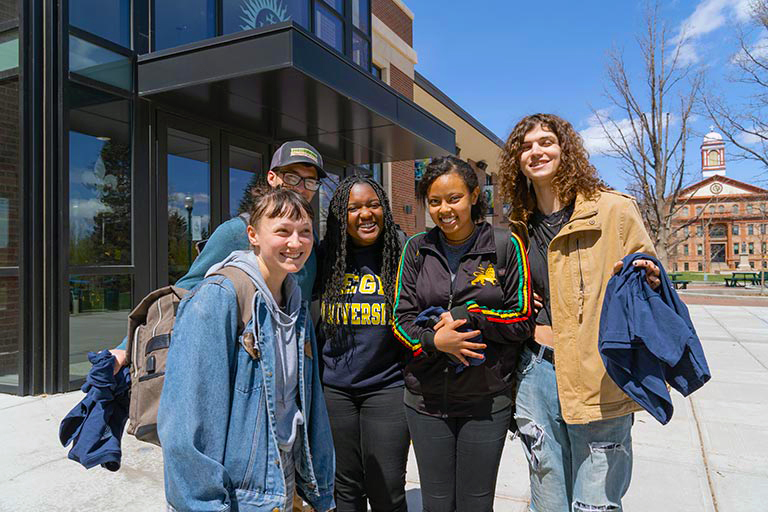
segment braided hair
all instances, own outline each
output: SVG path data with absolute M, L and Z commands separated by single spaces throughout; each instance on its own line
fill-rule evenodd
M 321 323 L 322 333 L 334 349 L 346 349 L 350 341 L 345 332 L 348 325 L 334 323 L 334 318 L 326 318 L 330 314 L 339 318 L 344 318 L 336 307 L 344 308 L 351 298 L 351 294 L 344 294 L 344 279 L 347 268 L 348 248 L 348 217 L 347 212 L 351 188 L 357 184 L 367 184 L 374 190 L 382 206 L 383 212 L 383 227 L 377 243 L 382 239 L 381 264 L 380 277 L 386 302 L 388 318 L 392 317 L 395 292 L 395 284 L 401 251 L 401 245 L 397 229 L 386 193 L 379 183 L 368 177 L 352 175 L 344 179 L 335 191 L 329 205 L 324 243 L 325 250 L 321 274 L 323 281 L 321 300 L 324 310 Z

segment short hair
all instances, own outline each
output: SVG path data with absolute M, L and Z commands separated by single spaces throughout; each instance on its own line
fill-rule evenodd
M 429 189 L 435 180 L 443 175 L 451 173 L 456 173 L 463 181 L 470 193 L 479 188 L 479 181 L 477 175 L 471 165 L 462 159 L 452 156 L 446 156 L 433 159 L 427 166 L 425 171 L 417 187 L 417 196 L 420 201 L 426 204 Z M 484 219 L 487 208 L 486 202 L 484 194 L 479 193 L 477 202 L 471 207 L 471 217 L 474 222 L 478 222 Z
M 312 208 L 308 201 L 300 194 L 288 188 L 278 187 L 274 188 L 262 185 L 254 188 L 252 192 L 253 203 L 250 210 L 250 216 L 249 221 L 250 225 L 256 228 L 260 220 L 265 217 L 269 218 L 284 217 L 293 220 L 298 220 L 306 216 L 311 222 L 314 218 L 314 216 Z

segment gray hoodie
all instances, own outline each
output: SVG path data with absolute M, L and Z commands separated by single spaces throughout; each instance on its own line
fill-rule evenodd
M 278 444 L 282 450 L 290 450 L 295 440 L 298 426 L 305 422 L 298 404 L 298 360 L 300 347 L 296 335 L 296 323 L 300 312 L 302 299 L 301 290 L 292 275 L 288 275 L 283 284 L 283 295 L 286 307 L 281 309 L 274 299 L 261 274 L 257 257 L 251 250 L 233 251 L 226 259 L 210 268 L 205 277 L 227 266 L 237 267 L 247 273 L 256 286 L 256 293 L 261 295 L 267 305 L 275 326 L 275 355 L 276 425 Z

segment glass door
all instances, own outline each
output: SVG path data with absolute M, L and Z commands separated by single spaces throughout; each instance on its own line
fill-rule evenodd
M 249 210 L 252 203 L 250 194 L 251 186 L 266 183 L 267 160 L 268 150 L 266 144 L 224 132 L 222 136 L 222 191 L 226 197 L 222 197 L 222 221 L 235 217 L 241 213 Z

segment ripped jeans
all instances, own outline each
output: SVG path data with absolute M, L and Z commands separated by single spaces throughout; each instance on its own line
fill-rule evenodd
M 561 415 L 554 366 L 526 347 L 523 351 L 517 372 L 518 382 L 515 417 L 529 467 L 531 494 L 530 511 L 535 512 L 583 512 L 622 511 L 621 500 L 629 486 L 632 468 L 631 430 L 633 419 L 632 415 L 580 425 L 566 424 Z

